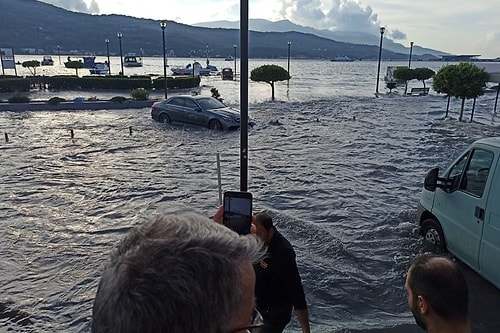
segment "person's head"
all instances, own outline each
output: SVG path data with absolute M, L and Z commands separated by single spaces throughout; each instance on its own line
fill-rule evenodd
M 255 234 L 259 239 L 265 243 L 269 243 L 272 238 L 274 231 L 274 227 L 273 222 L 271 216 L 264 212 L 255 214 L 254 220 L 255 230 Z
M 213 333 L 242 332 L 234 329 L 250 325 L 253 310 L 255 275 L 252 264 L 261 259 L 261 244 L 254 236 L 240 236 L 227 228 L 193 212 L 186 213 L 174 213 L 158 217 L 130 231 L 113 252 L 109 263 L 105 268 L 99 284 L 93 307 L 92 333 L 129 332 L 154 333 L 169 332 L 209 332 Z
M 415 258 L 412 262 L 408 271 L 405 285 L 408 295 L 408 303 L 418 325 L 424 329 L 426 329 L 433 315 L 438 316 L 443 322 L 464 324 L 468 324 L 468 287 L 463 273 L 458 265 L 454 262 L 446 257 L 428 254 L 424 254 Z

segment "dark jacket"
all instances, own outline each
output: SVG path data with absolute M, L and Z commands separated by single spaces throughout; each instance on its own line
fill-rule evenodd
M 267 248 L 267 255 L 262 261 L 254 265 L 256 276 L 256 286 L 255 291 L 257 308 L 262 312 L 269 308 L 286 310 L 290 316 L 292 308 L 299 309 L 303 309 L 307 308 L 303 287 L 296 263 L 296 255 L 292 246 L 288 240 L 275 229 L 275 233 Z

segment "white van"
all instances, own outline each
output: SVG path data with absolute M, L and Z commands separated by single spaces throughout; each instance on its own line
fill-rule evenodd
M 442 250 L 447 250 L 500 289 L 500 137 L 493 137 L 481 139 L 475 142 L 452 163 L 440 177 L 438 168 L 431 169 L 425 178 L 424 187 L 419 204 L 417 217 L 420 225 L 420 233 L 429 241 Z

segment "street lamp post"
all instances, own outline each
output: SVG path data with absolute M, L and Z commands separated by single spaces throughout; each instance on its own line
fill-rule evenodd
M 290 77 L 290 53 L 291 45 L 291 41 L 288 41 L 288 55 L 287 70 Z M 288 79 L 287 84 L 288 86 L 289 81 Z
M 123 61 L 122 46 L 122 36 L 123 36 L 121 32 L 119 32 L 118 31 L 117 36 L 119 40 L 120 57 L 121 69 L 121 74 L 123 77 L 124 73 Z
M 111 68 L 110 61 L 109 44 L 109 39 L 106 38 L 105 40 L 107 51 L 107 56 L 108 68 L 108 72 L 110 76 L 111 74 Z
M 165 29 L 167 25 L 167 22 L 165 21 L 161 21 L 160 24 L 160 26 L 162 30 L 163 51 L 163 63 L 164 83 L 164 91 L 165 99 L 167 99 L 167 85 L 166 66 L 166 58 L 165 39 Z
M 376 90 L 376 94 L 380 93 L 379 92 L 378 87 L 379 89 L 379 81 L 380 71 L 381 55 L 382 49 L 383 35 L 385 31 L 385 27 L 380 27 L 380 44 L 379 48 L 378 65 L 377 75 Z
M 414 42 L 410 42 L 410 47 L 409 58 L 408 67 L 410 70 L 411 66 L 412 50 L 414 43 Z
M 234 80 L 236 80 L 236 51 L 237 45 L 235 44 L 233 44 L 234 50 Z
M 58 52 L 59 64 L 60 66 L 61 64 L 61 60 L 60 49 L 60 45 L 57 45 Z

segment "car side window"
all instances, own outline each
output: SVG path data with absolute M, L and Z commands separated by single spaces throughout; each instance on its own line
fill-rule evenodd
M 197 103 L 191 100 L 187 99 L 186 100 L 185 106 L 191 109 L 195 109 L 198 108 L 198 105 L 196 104 Z
M 483 149 L 475 149 L 472 153 L 464 173 L 460 186 L 460 190 L 478 197 L 482 197 L 484 190 L 488 177 L 491 166 L 494 156 L 493 152 Z
M 172 99 L 169 103 L 170 105 L 179 106 L 184 106 L 184 104 L 183 99 L 179 98 L 176 98 Z
M 452 192 L 458 189 L 461 182 L 462 176 L 469 157 L 469 152 L 463 156 L 453 165 L 448 174 L 446 178 L 447 178 L 447 182 L 450 186 L 449 191 Z

